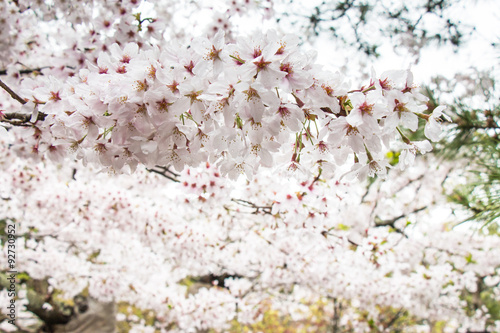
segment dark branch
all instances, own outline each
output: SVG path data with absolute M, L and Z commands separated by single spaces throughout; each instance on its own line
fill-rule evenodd
M 15 112 L 13 113 L 8 113 L 2 114 L 4 115 L 0 117 L 0 121 L 10 123 L 8 124 L 17 125 L 21 125 L 30 122 L 32 116 L 30 114 L 20 113 Z M 46 119 L 47 114 L 40 112 L 39 111 L 36 121 L 42 121 Z
M 32 116 L 31 114 L 19 113 L 15 112 L 11 113 L 4 113 L 0 112 L 0 122 L 5 122 L 15 126 L 24 126 L 31 121 Z M 2 81 L 0 79 L 0 87 L 1 87 L 10 94 L 11 97 L 19 102 L 24 105 L 28 102 L 21 97 L 9 87 Z M 41 121 L 45 120 L 47 114 L 42 112 L 38 112 L 35 122 L 40 120 Z
M 23 105 L 27 103 L 27 101 L 22 98 L 5 84 L 4 82 L 0 80 L 0 87 L 1 87 L 10 94 L 10 96 L 18 101 Z
M 395 222 L 402 218 L 403 218 L 411 214 L 417 213 L 427 208 L 427 206 L 423 206 L 425 207 L 418 208 L 408 213 L 400 215 L 389 220 L 381 220 L 380 222 L 376 222 L 375 225 L 375 227 L 380 227 L 389 226 L 397 230 L 397 229 L 395 226 Z
M 396 314 L 385 326 L 386 329 L 392 326 L 403 313 L 403 309 L 401 308 Z
M 154 166 L 156 167 L 149 169 L 148 167 L 146 170 L 160 175 L 172 181 L 177 182 L 181 182 L 176 178 L 181 176 L 181 175 L 174 172 L 169 169 L 169 166 Z
M 272 215 L 271 210 L 272 212 L 272 205 L 268 206 L 259 206 L 251 202 L 245 200 L 239 199 L 232 199 L 230 200 L 244 206 L 255 209 L 255 211 L 251 213 L 253 214 L 257 214 L 260 212 L 264 213 L 262 214 L 267 214 Z
M 27 68 L 14 72 L 22 75 L 25 74 L 30 74 L 35 73 L 40 75 L 44 75 L 43 74 L 41 71 L 44 69 L 51 69 L 56 68 L 53 66 L 42 66 L 44 67 L 32 68 Z M 2 75 L 6 75 L 8 74 L 6 69 L 2 69 L 1 71 L 0 69 L 0 76 Z M 65 66 L 63 67 L 69 69 L 73 70 L 76 70 L 76 67 L 72 66 Z M 23 64 L 19 63 L 17 64 L 21 64 L 22 65 Z
M 23 74 L 40 73 L 43 69 L 48 68 L 53 68 L 50 66 L 46 66 L 44 67 L 29 69 L 25 69 L 17 71 L 16 73 Z M 4 70 L 0 70 L 0 75 L 7 75 L 7 71 L 5 68 Z
M 66 324 L 71 320 L 71 316 L 67 315 L 56 310 L 46 310 L 41 307 L 28 304 L 26 306 L 26 310 L 31 312 L 41 319 L 45 324 L 49 325 L 49 327 L 54 325 L 61 324 Z
M 321 236 L 322 235 L 326 238 L 329 236 L 333 236 L 343 241 L 345 241 L 345 240 L 350 244 L 356 247 L 358 247 L 360 244 L 357 243 L 349 239 L 350 238 L 340 236 L 335 234 L 330 231 L 331 229 L 329 230 L 324 230 L 321 232 Z

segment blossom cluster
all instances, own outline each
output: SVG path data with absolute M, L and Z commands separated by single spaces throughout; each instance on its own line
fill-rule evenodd
M 188 46 L 169 45 L 142 50 L 138 44 L 112 45 L 98 56 L 96 65 L 90 64 L 76 76 L 63 81 L 51 76 L 23 81 L 21 96 L 32 96 L 23 108 L 33 114 L 44 113 L 44 120 L 36 122 L 24 137 L 25 144 L 19 149 L 27 154 L 44 154 L 58 162 L 70 150 L 85 162 L 93 162 L 114 171 L 134 170 L 139 163 L 149 167 L 157 165 L 173 165 L 178 172 L 186 166 L 195 166 L 207 161 L 217 164 L 223 174 L 236 179 L 241 173 L 251 178 L 261 166 L 293 171 L 300 169 L 308 172 L 314 170 L 335 173 L 339 166 L 362 179 L 367 175 L 385 175 L 389 166 L 385 154 L 397 141 L 407 157 L 402 164 L 409 164 L 417 151 L 430 151 L 430 144 L 426 141 L 412 143 L 402 132 L 403 127 L 415 131 L 421 118 L 425 120 L 425 133 L 432 141 L 439 138 L 440 128 L 438 123 L 443 107 L 436 108 L 432 114 L 423 114 L 427 109 L 425 97 L 419 93 L 409 71 L 390 71 L 372 79 L 368 85 L 349 91 L 342 74 L 326 72 L 314 63 L 314 53 L 301 51 L 295 36 L 281 36 L 272 31 L 240 38 L 237 43 L 225 43 L 224 32 L 220 32 L 212 39 L 194 38 Z
M 0 5 L 0 20 L 2 27 L 0 34 L 0 68 L 8 73 L 10 83 L 14 83 L 24 74 L 33 72 L 54 75 L 61 78 L 75 75 L 88 61 L 95 62 L 100 51 L 106 51 L 112 43 L 124 44 L 133 42 L 145 47 L 164 44 L 166 40 L 180 40 L 187 41 L 200 31 L 204 31 L 212 37 L 218 30 L 225 31 L 229 38 L 234 38 L 238 25 L 238 21 L 252 13 L 262 16 L 262 20 L 268 20 L 273 12 L 273 1 L 237 0 L 219 1 L 215 7 L 211 1 L 199 1 L 189 4 L 184 1 L 172 0 L 158 0 L 153 3 L 139 0 L 125 0 L 121 1 L 109 0 L 75 1 L 42 1 L 21 0 L 17 1 L 3 1 Z M 0 105 L 5 105 L 3 100 Z
M 201 30 L 210 37 L 192 37 L 192 31 L 185 31 L 175 22 L 184 16 L 183 1 L 158 2 L 150 16 L 142 1 L 54 1 L 34 8 L 28 0 L 0 3 L 0 18 L 7 28 L 0 31 L 0 61 L 8 77 L 5 81 L 27 102 L 22 106 L 10 97 L 0 103 L 0 115 L 21 110 L 28 120 L 14 123 L 0 117 L 0 221 L 7 218 L 19 224 L 19 269 L 30 279 L 47 281 L 49 292 L 67 299 L 85 290 L 99 301 L 123 302 L 154 313 L 154 328 L 130 314 L 124 319 L 136 323 L 135 332 L 225 330 L 233 319 L 247 325 L 261 320 L 266 304 L 301 321 L 310 309 L 303 306 L 325 298 L 339 300 L 350 306 L 341 319 L 361 332 L 368 331 L 384 306 L 403 310 L 426 321 L 446 320 L 449 328 L 483 327 L 489 310 L 464 311 L 463 295 L 487 286 L 496 300 L 500 299 L 499 277 L 500 257 L 498 236 L 471 232 L 470 228 L 449 228 L 457 219 L 443 203 L 441 182 L 457 178 L 446 163 L 434 168 L 415 155 L 432 149 L 428 140 L 412 142 L 405 133 L 423 128 L 429 141 L 439 141 L 444 107 L 434 107 L 419 91 L 409 70 L 385 72 L 354 88 L 342 74 L 327 71 L 317 63 L 316 53 L 303 51 L 298 37 L 273 31 L 236 38 L 232 18 L 254 9 L 272 13 L 274 1 L 233 0 L 219 3 L 210 13 L 208 32 L 195 21 L 188 29 Z M 367 184 L 348 182 L 353 178 L 364 179 L 368 174 L 381 176 Z M 387 150 L 396 150 L 399 158 L 388 161 Z M 193 2 L 203 12 L 212 2 Z M 27 304 L 26 290 L 20 290 L 20 303 Z M 133 174 L 109 175 L 94 170 Z M 398 160 L 403 173 L 391 166 Z M 24 311 L 23 319 L 34 315 Z
M 260 308 L 271 298 L 273 308 L 301 319 L 305 314 L 301 302 L 327 297 L 347 300 L 355 310 L 345 316 L 362 333 L 364 325 L 362 313 L 368 313 L 370 318 L 377 318 L 380 305 L 403 308 L 416 316 L 430 321 L 446 319 L 451 328 L 481 323 L 487 318 L 479 308 L 476 320 L 465 313 L 460 298 L 465 289 L 475 293 L 478 281 L 483 280 L 498 293 L 498 237 L 447 228 L 447 223 L 457 220 L 447 212 L 443 213 L 440 181 L 455 178 L 447 164 L 437 168 L 424 168 L 421 160 L 402 174 L 392 169 L 394 182 L 376 182 L 368 189 L 347 183 L 318 181 L 308 178 L 287 180 L 282 174 L 261 171 L 250 183 L 240 178 L 237 182 L 223 181 L 217 168 L 206 164 L 197 169 L 189 168 L 180 173 L 178 184 L 140 168 L 132 175 L 109 176 L 71 162 L 62 167 L 47 163 L 28 164 L 13 153 L 11 148 L 2 150 L 0 195 L 5 202 L 0 208 L 1 215 L 19 222 L 19 269 L 33 279 L 47 279 L 51 287 L 69 298 L 87 288 L 91 296 L 103 301 L 127 302 L 135 307 L 155 311 L 155 329 L 184 332 L 211 328 L 225 330 L 232 319 L 248 324 L 261 320 Z M 223 276 L 219 285 L 212 281 L 190 284 L 203 276 Z

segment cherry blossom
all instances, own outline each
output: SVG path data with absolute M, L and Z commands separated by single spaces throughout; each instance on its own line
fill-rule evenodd
M 95 302 L 127 304 L 129 309 L 120 309 L 116 320 L 129 323 L 133 332 L 163 332 L 228 331 L 233 323 L 255 325 L 272 311 L 294 319 L 298 326 L 311 315 L 316 305 L 325 304 L 325 317 L 335 318 L 338 303 L 343 309 L 341 323 L 357 332 L 369 332 L 376 323 L 383 329 L 385 309 L 405 311 L 416 319 L 408 329 L 430 328 L 435 321 L 443 321 L 446 329 L 456 331 L 485 327 L 488 309 L 465 310 L 464 294 L 477 293 L 481 284 L 488 287 L 494 300 L 499 301 L 499 237 L 462 225 L 453 229 L 460 221 L 460 210 L 445 201 L 453 184 L 465 181 L 457 167 L 462 161 L 451 164 L 420 156 L 433 149 L 429 140 L 411 141 L 406 133 L 424 127 L 425 136 L 432 141 L 440 139 L 444 106 L 429 106 L 409 70 L 391 70 L 353 85 L 357 78 L 324 69 L 313 51 L 306 51 L 300 37 L 274 29 L 249 33 L 236 28 L 248 13 L 261 13 L 264 20 L 253 20 L 255 27 L 270 19 L 278 1 L 168 2 L 152 3 L 132 1 L 52 1 L 35 6 L 23 1 L 1 3 L 0 60 L 3 69 L 0 120 L 0 221 L 17 224 L 17 270 L 30 280 L 48 285 L 41 309 L 55 312 L 54 299 L 70 302 L 73 297 L 87 293 Z M 28 283 L 22 282 L 16 298 L 21 328 L 36 322 L 36 313 L 29 308 L 33 292 Z M 149 311 L 151 320 L 147 322 L 136 311 Z M 9 301 L 6 291 L 1 290 L 0 301 Z M 3 321 L 0 330 L 15 330 Z M 7 267 L 7 256 L 1 256 L 0 265 Z
M 70 297 L 88 286 L 91 294 L 102 301 L 124 301 L 155 311 L 158 328 L 174 324 L 178 331 L 210 328 L 225 329 L 232 318 L 249 323 L 259 320 L 258 307 L 270 294 L 276 296 L 272 305 L 285 314 L 306 299 L 313 300 L 326 295 L 349 300 L 354 307 L 376 316 L 375 304 L 402 307 L 422 318 L 447 318 L 450 327 L 459 327 L 466 317 L 458 301 L 464 287 L 474 292 L 476 276 L 496 277 L 498 239 L 494 236 L 475 234 L 470 230 L 450 231 L 444 227 L 452 216 L 448 211 L 444 220 L 440 201 L 444 200 L 435 188 L 443 178 L 452 178 L 452 166 L 445 165 L 432 170 L 423 168 L 421 159 L 392 182 L 376 182 L 366 194 L 363 188 L 352 184 L 280 177 L 262 170 L 249 184 L 244 181 L 227 182 L 213 165 L 206 164 L 197 169 L 184 169 L 177 184 L 139 167 L 135 174 L 110 177 L 72 163 L 63 167 L 45 163 L 27 166 L 11 150 L 3 150 L 2 196 L 11 198 L 2 208 L 2 215 L 21 221 L 19 233 L 31 236 L 21 240 L 19 268 L 34 278 L 50 277 L 50 285 Z M 227 275 L 223 285 L 185 286 L 184 278 L 208 275 Z M 354 311 L 348 319 L 363 325 Z M 283 294 L 283 288 L 294 291 Z
M 439 141 L 441 132 L 441 128 L 439 124 L 440 118 L 442 115 L 448 120 L 452 120 L 442 112 L 446 109 L 446 106 L 439 106 L 433 110 L 432 115 L 424 117 L 426 120 L 426 124 L 424 129 L 426 137 L 427 137 L 433 141 Z
M 286 159 L 307 169 L 324 162 L 338 164 L 341 159 L 335 156 L 338 148 L 350 150 L 362 170 L 370 170 L 367 174 L 385 174 L 387 164 L 379 158 L 398 136 L 399 125 L 408 126 L 415 131 L 415 118 L 424 107 L 421 96 L 412 92 L 406 85 L 371 84 L 366 88 L 345 92 L 340 75 L 323 72 L 313 80 L 319 67 L 310 65 L 309 60 L 297 60 L 296 66 L 291 59 L 308 59 L 308 54 L 303 54 L 291 43 L 295 39 L 288 37 L 282 42 L 274 32 L 242 39 L 240 43 L 223 45 L 223 33 L 217 35 L 213 44 L 207 39 L 194 40 L 194 47 L 180 47 L 176 55 L 155 50 L 140 50 L 137 44 L 130 43 L 121 48 L 116 44 L 111 45 L 108 53 L 101 52 L 97 60 L 97 65 L 81 71 L 79 78 L 68 78 L 69 90 L 64 88 L 65 83 L 53 77 L 31 85 L 37 87 L 31 101 L 38 106 L 38 112 L 51 115 L 51 120 L 39 124 L 47 144 L 52 145 L 50 137 L 55 129 L 61 134 L 57 139 L 67 138 L 67 146 L 78 144 L 79 159 L 100 163 L 119 172 L 134 168 L 139 162 L 148 166 L 174 164 L 178 172 L 187 165 L 195 166 L 209 158 L 222 166 L 225 158 L 237 158 L 241 161 L 231 161 L 221 170 L 239 170 L 250 178 L 261 166 L 272 167 L 275 159 L 287 164 Z M 399 79 L 407 77 L 408 72 L 395 72 Z M 336 129 L 345 117 L 346 123 L 340 131 Z M 329 150 L 322 142 L 329 142 L 333 149 Z M 301 77 L 305 84 L 292 83 Z M 430 135 L 434 135 L 439 130 L 435 125 Z M 29 87 L 20 90 L 27 95 Z M 295 79 L 284 79 L 293 74 Z M 433 124 L 433 117 L 426 129 Z M 340 133 L 348 139 L 338 137 Z

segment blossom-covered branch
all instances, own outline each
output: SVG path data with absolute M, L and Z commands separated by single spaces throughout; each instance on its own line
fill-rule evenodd
M 48 149 L 53 152 L 76 152 L 77 157 L 115 171 L 134 170 L 139 163 L 151 168 L 155 165 L 173 165 L 177 171 L 208 161 L 215 162 L 225 176 L 236 178 L 243 173 L 250 179 L 260 167 L 322 172 L 342 174 L 362 179 L 368 175 L 385 175 L 389 166 L 384 153 L 395 144 L 404 151 L 401 166 L 411 163 L 416 153 L 431 150 L 428 142 L 410 142 L 402 133 L 400 128 L 418 129 L 418 117 L 426 120 L 426 134 L 433 140 L 439 138 L 440 129 L 438 123 L 443 107 L 436 108 L 432 115 L 424 114 L 426 98 L 419 93 L 409 71 L 394 71 L 383 73 L 381 77 L 373 76 L 369 84 L 358 89 L 349 90 L 341 74 L 327 72 L 314 63 L 314 55 L 300 50 L 294 36 L 279 36 L 271 30 L 266 34 L 243 37 L 235 44 L 225 42 L 223 31 L 212 39 L 196 38 L 187 46 L 168 46 L 164 49 L 142 49 L 136 44 L 131 43 L 121 47 L 115 44 L 99 55 L 96 66 L 90 64 L 77 77 L 62 81 L 51 76 L 40 77 L 35 81 L 24 80 L 22 91 L 37 111 L 47 115 L 44 121 L 36 124 L 36 135 L 23 143 L 32 146 L 40 156 Z

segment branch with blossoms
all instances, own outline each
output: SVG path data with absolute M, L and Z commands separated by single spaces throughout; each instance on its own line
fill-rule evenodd
M 298 49 L 298 38 L 291 36 L 279 37 L 274 31 L 240 39 L 237 44 L 226 43 L 222 31 L 211 40 L 196 37 L 188 46 L 167 46 L 163 53 L 140 48 L 138 44 L 112 45 L 97 60 L 97 65 L 81 70 L 78 77 L 63 82 L 52 76 L 38 77 L 21 89 L 34 107 L 33 114 L 43 121 L 38 124 L 36 136 L 27 136 L 22 144 L 37 148 L 28 150 L 40 155 L 52 151 L 76 152 L 77 157 L 113 171 L 135 170 L 137 165 L 172 165 L 178 172 L 186 166 L 196 166 L 207 161 L 213 161 L 223 174 L 235 180 L 242 174 L 251 179 L 260 167 L 297 171 L 348 169 L 347 173 L 336 175 L 360 179 L 374 175 L 385 176 L 390 166 L 385 155 L 390 146 L 397 145 L 403 152 L 402 166 L 410 164 L 416 152 L 428 152 L 431 148 L 428 141 L 412 142 L 402 134 L 401 127 L 416 131 L 419 118 L 426 120 L 425 135 L 434 141 L 439 139 L 440 129 L 439 120 L 445 107 L 437 107 L 431 115 L 421 113 L 427 110 L 426 98 L 419 93 L 409 71 L 384 72 L 380 78 L 373 77 L 369 84 L 359 89 L 349 89 L 341 74 L 326 72 L 313 62 L 315 57 Z M 10 90 L 11 96 L 22 103 L 27 102 Z M 47 145 L 51 150 L 38 150 Z M 61 154 L 51 154 L 59 160 Z
M 46 69 L 53 69 L 56 67 L 52 66 L 46 66 L 33 68 L 29 68 L 20 63 L 17 63 L 24 66 L 26 68 L 15 71 L 13 74 L 17 76 L 18 75 L 24 75 L 28 74 L 43 75 L 42 71 Z M 0 72 L 0 76 L 7 75 L 9 74 L 8 70 L 6 69 L 1 69 Z M 76 67 L 72 66 L 62 66 L 59 68 L 64 69 L 76 70 Z
M 0 122 L 4 122 L 16 126 L 31 126 L 27 123 L 32 122 L 41 121 L 45 120 L 47 115 L 42 112 L 35 112 L 31 114 L 16 112 L 4 113 L 0 111 Z M 27 104 L 27 101 L 21 97 L 9 87 L 2 81 L 0 79 L 0 87 L 6 91 L 11 97 L 20 103 L 24 106 Z M 33 117 L 34 115 L 36 115 L 34 120 Z
M 5 122 L 11 125 L 18 126 L 31 126 L 27 123 L 31 122 L 32 116 L 31 114 L 19 113 L 20 112 L 5 113 L 1 113 L 0 111 L 0 122 Z M 43 121 L 47 115 L 43 113 L 38 113 L 36 120 L 33 122 L 39 121 Z
M 23 69 L 18 71 L 18 73 L 22 75 L 22 74 L 26 74 L 39 73 L 45 68 L 50 68 L 49 66 L 47 67 L 42 67 L 30 69 Z M 6 69 L 2 70 L 0 70 L 0 75 L 7 75 L 8 73 Z

